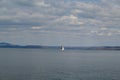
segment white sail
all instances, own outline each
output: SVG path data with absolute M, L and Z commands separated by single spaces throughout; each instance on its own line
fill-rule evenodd
M 64 47 L 62 46 L 61 45 L 61 50 L 64 51 Z
M 64 47 L 62 47 L 62 51 L 64 51 Z

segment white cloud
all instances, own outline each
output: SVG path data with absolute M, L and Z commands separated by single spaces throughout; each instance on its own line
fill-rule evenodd
M 89 31 L 93 34 L 95 34 L 99 32 L 96 30 L 93 30 Z
M 17 28 L 8 28 L 8 30 L 13 31 L 17 30 Z
M 83 13 L 83 11 L 79 9 L 73 9 L 71 12 L 71 13 L 76 15 L 77 14 Z
M 105 27 L 103 27 L 99 30 L 107 30 L 107 28 Z
M 44 1 L 36 1 L 35 4 L 36 5 L 40 7 L 50 7 L 50 5 L 45 3 Z
M 77 16 L 73 15 L 67 15 L 69 16 L 65 16 L 59 17 L 60 18 L 56 19 L 56 22 L 61 23 L 63 23 L 64 26 L 64 24 L 67 25 L 83 25 L 85 23 L 83 22 L 80 20 L 79 20 Z
M 44 27 L 38 26 L 34 26 L 32 27 L 31 28 L 31 29 L 36 30 L 42 29 Z
M 112 33 L 110 32 L 106 34 L 109 36 L 112 36 Z

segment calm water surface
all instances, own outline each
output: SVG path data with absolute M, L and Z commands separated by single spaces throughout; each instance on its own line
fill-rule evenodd
M 89 50 L 65 50 L 64 52 L 54 49 L 10 49 L 0 48 L 0 80 L 120 80 L 120 51 L 115 51 Z

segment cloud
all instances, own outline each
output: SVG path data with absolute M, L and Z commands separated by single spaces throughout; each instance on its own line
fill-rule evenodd
M 50 5 L 45 3 L 44 1 L 41 2 L 40 0 L 38 3 L 38 1 L 34 4 L 40 7 L 50 7 Z
M 40 26 L 34 26 L 32 27 L 31 28 L 31 29 L 36 30 L 42 29 L 42 27 Z
M 81 25 L 85 23 L 81 21 L 78 19 L 79 18 L 73 15 L 69 15 L 67 16 L 62 16 L 56 19 L 56 22 L 59 23 L 61 22 L 62 23 L 66 25 Z
M 86 37 L 90 38 L 89 36 L 96 38 L 98 38 L 102 36 L 105 38 L 105 36 L 116 38 L 115 36 L 119 36 L 120 34 L 120 27 L 119 29 L 120 23 L 120 1 L 118 0 L 83 0 L 85 1 L 81 0 L 48 0 L 19 0 L 21 1 L 15 0 L 0 0 L 0 32 L 3 33 L 1 32 L 13 33 L 13 35 L 18 35 L 15 33 L 19 33 L 19 36 L 22 30 L 24 34 L 28 34 L 28 32 L 31 36 L 34 34 L 36 34 L 43 37 L 43 36 L 50 36 L 54 35 L 53 39 L 56 35 L 57 39 L 61 34 L 65 36 L 64 38 L 65 42 L 63 43 L 67 42 L 67 37 L 73 37 L 78 40 L 82 39 L 81 38 L 81 37 L 86 39 L 88 38 Z M 89 40 L 86 40 L 86 41 L 87 42 Z M 24 35 L 23 35 L 24 37 L 26 36 Z M 44 38 L 46 39 L 48 37 Z M 54 38 L 53 41 L 55 41 Z M 103 40 L 102 38 L 101 41 Z M 72 44 L 72 39 L 71 42 Z

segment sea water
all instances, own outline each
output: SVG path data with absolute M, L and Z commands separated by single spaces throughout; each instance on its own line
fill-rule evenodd
M 0 80 L 120 80 L 120 51 L 116 51 L 98 50 L 68 50 L 62 51 L 55 49 L 28 49 L 6 48 L 0 48 Z

